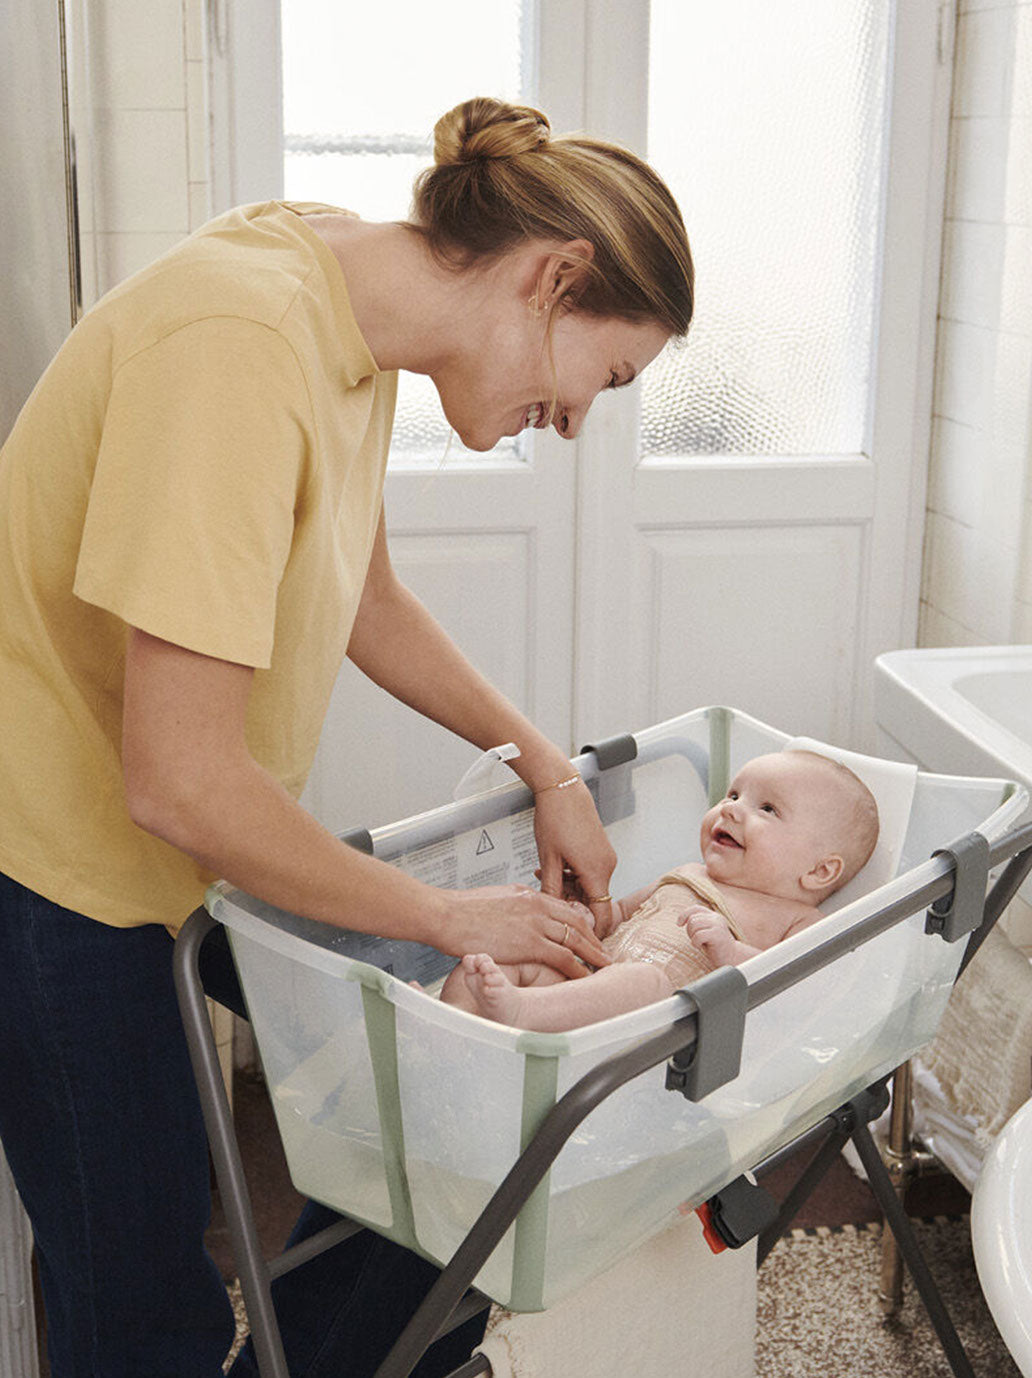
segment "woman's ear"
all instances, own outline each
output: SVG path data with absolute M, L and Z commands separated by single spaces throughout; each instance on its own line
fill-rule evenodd
M 558 249 L 548 251 L 541 262 L 536 280 L 536 301 L 541 311 L 553 309 L 560 301 L 569 296 L 574 300 L 594 257 L 594 246 L 584 238 L 567 242 Z
M 834 886 L 839 882 L 844 870 L 844 860 L 840 855 L 833 854 L 818 861 L 812 869 L 800 878 L 800 884 L 804 889 L 812 891 L 822 891 Z

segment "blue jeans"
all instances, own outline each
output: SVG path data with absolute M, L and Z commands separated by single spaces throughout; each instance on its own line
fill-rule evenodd
M 0 1139 L 33 1228 L 46 1317 L 52 1378 L 218 1378 L 235 1328 L 224 1285 L 203 1243 L 210 1207 L 208 1147 L 172 982 L 172 939 L 158 926 L 117 929 L 69 912 L 0 874 Z M 430 1265 L 378 1236 L 364 1232 L 276 1282 L 274 1293 L 292 1378 L 369 1378 L 438 1272 Z M 421 1378 L 438 1378 L 467 1358 L 484 1330 L 481 1316 L 433 1347 L 414 1372 Z M 328 1212 L 310 1204 L 295 1229 L 294 1242 L 326 1223 Z M 253 1378 L 258 1369 L 248 1348 L 233 1367 L 234 1378 Z

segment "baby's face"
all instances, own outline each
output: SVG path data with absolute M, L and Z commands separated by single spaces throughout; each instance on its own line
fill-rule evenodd
M 828 834 L 828 820 L 837 797 L 834 781 L 820 763 L 796 752 L 781 752 L 753 759 L 737 773 L 724 800 L 708 811 L 702 820 L 700 841 L 703 861 L 712 880 L 789 899 L 801 898 L 799 882 L 820 860 L 835 851 Z

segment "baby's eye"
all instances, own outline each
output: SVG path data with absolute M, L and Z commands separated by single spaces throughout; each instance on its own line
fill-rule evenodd
M 777 811 L 776 807 L 768 802 L 761 805 L 761 811 L 762 811 L 776 815 Z

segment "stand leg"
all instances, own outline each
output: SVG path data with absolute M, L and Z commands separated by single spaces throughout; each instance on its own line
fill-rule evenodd
M 832 1128 L 825 1141 L 815 1154 L 781 1204 L 776 1220 L 758 1236 L 757 1249 L 757 1267 L 761 1266 L 781 1238 L 789 1224 L 809 1198 L 832 1164 L 836 1160 L 849 1136 L 848 1130 Z
M 912 1075 L 909 1062 L 896 1069 L 893 1078 L 892 1104 L 888 1143 L 884 1155 L 887 1174 L 897 1198 L 902 1208 L 911 1178 L 910 1157 L 912 1144 L 911 1107 Z M 903 1267 L 901 1254 L 892 1229 L 884 1229 L 882 1235 L 880 1281 L 878 1296 L 883 1313 L 888 1317 L 898 1313 L 903 1301 Z
M 201 1100 L 213 1162 L 225 1210 L 261 1378 L 290 1378 L 272 1303 L 269 1272 L 263 1258 L 218 1057 L 198 968 L 199 947 L 215 923 L 202 908 L 189 917 L 175 944 L 174 975 L 186 1037 Z
M 866 1124 L 857 1124 L 852 1136 L 872 1189 L 883 1211 L 941 1344 L 955 1378 L 976 1378 L 918 1245 L 908 1218 Z

